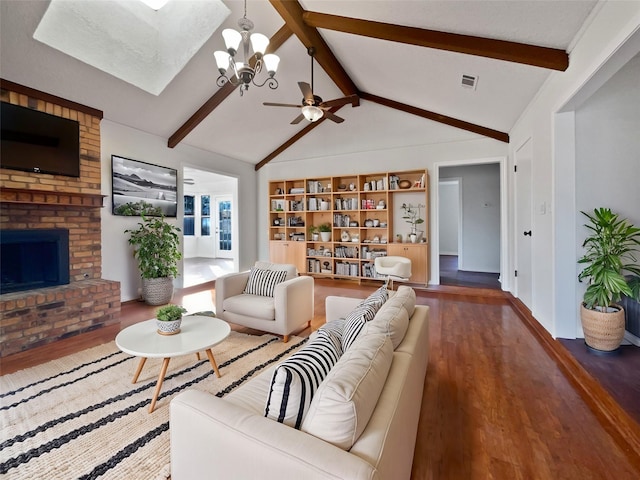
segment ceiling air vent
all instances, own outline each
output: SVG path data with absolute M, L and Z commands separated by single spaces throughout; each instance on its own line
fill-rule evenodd
M 461 86 L 465 88 L 469 88 L 475 90 L 477 85 L 478 77 L 476 76 L 463 74 L 462 77 L 461 82 Z

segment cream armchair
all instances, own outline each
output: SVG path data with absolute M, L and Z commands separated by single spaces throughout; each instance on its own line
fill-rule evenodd
M 306 276 L 299 276 L 294 265 L 284 264 L 273 264 L 266 262 L 256 262 L 254 268 L 264 270 L 287 271 L 285 280 L 275 285 L 273 289 L 273 296 L 266 296 L 244 293 L 250 276 L 250 271 L 228 274 L 215 280 L 215 294 L 216 316 L 228 322 L 247 327 L 284 336 L 282 341 L 287 342 L 290 334 L 310 324 L 314 313 L 314 282 L 312 277 Z

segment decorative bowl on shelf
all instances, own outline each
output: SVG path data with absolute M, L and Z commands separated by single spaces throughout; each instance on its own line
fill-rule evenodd
M 403 179 L 405 180 L 400 180 L 398 183 L 399 188 L 404 189 L 406 189 L 410 188 L 412 184 L 410 180 L 409 180 Z

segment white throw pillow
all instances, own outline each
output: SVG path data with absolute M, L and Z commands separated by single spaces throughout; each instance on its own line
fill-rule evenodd
M 409 319 L 415 310 L 416 296 L 415 292 L 412 288 L 405 286 L 401 286 L 398 290 L 380 309 L 376 314 L 373 320 L 367 322 L 359 334 L 363 335 L 373 333 L 384 333 L 390 336 L 395 350 L 402 341 L 407 331 L 409 324 Z
M 300 350 L 283 362 L 275 370 L 271 382 L 265 412 L 265 417 L 293 427 L 299 429 L 314 395 L 320 384 L 339 360 L 341 352 L 337 350 L 334 342 L 323 336 L 317 336 Z
M 393 358 L 393 350 L 391 341 L 386 334 L 361 335 L 343 355 L 320 386 L 313 399 L 302 425 L 301 430 L 348 451 L 363 432 L 374 410 L 386 380 Z

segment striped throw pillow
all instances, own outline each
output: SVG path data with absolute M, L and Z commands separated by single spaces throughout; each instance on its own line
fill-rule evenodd
M 320 384 L 340 357 L 340 353 L 335 347 L 334 343 L 323 336 L 317 336 L 304 347 L 279 365 L 274 372 L 271 383 L 265 411 L 265 417 L 293 427 L 299 429 L 313 397 Z
M 251 269 L 249 277 L 243 293 L 262 296 L 273 297 L 275 286 L 285 280 L 287 272 L 283 270 L 268 270 L 256 268 L 255 267 Z
M 367 322 L 372 320 L 378 311 L 388 298 L 388 291 L 386 286 L 382 286 L 365 299 L 348 314 L 345 320 L 345 324 L 342 339 L 342 347 L 344 353 L 353 343 Z
M 333 320 L 324 324 L 316 331 L 316 335 L 326 338 L 328 341 L 332 342 L 337 351 L 339 351 L 341 356 L 343 352 L 342 347 L 342 339 L 345 325 L 345 321 L 344 317 L 339 319 Z

